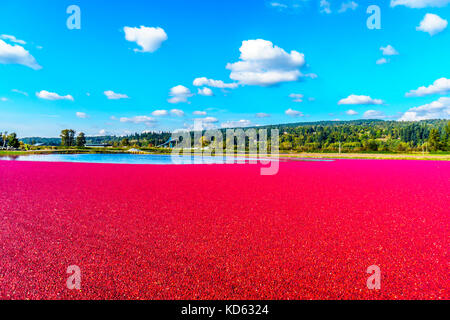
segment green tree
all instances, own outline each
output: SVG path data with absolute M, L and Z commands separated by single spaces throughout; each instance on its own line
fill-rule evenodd
M 436 151 L 440 149 L 440 135 L 438 130 L 433 128 L 432 130 L 431 128 L 430 134 L 428 140 L 428 146 L 431 151 Z
M 129 139 L 127 138 L 123 138 L 121 141 L 121 145 L 124 146 L 129 146 L 130 142 L 129 144 Z
M 12 147 L 13 148 L 18 148 L 20 147 L 20 143 L 17 137 L 16 133 L 11 133 L 11 134 L 7 136 L 8 146 Z
M 86 142 L 85 134 L 82 132 L 80 132 L 77 137 L 76 139 L 76 143 L 77 147 L 81 147 L 80 148 L 85 146 Z
M 75 145 L 75 131 L 71 129 L 65 129 L 61 131 L 61 136 L 60 134 L 61 140 L 61 145 L 63 146 L 70 147 Z
M 368 151 L 377 151 L 378 149 L 378 145 L 376 141 L 377 140 L 371 139 L 368 140 L 363 142 L 364 146 L 364 148 Z
M 450 121 L 448 122 L 447 123 L 447 124 L 445 128 L 445 144 L 446 150 L 450 151 Z
M 2 133 L 0 133 L 0 137 L 2 138 L 2 147 L 5 148 L 6 148 L 7 144 L 7 142 L 8 132 L 6 131 Z

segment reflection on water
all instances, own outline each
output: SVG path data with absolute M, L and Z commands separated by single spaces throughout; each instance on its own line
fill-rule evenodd
M 16 155 L 0 156 L 0 160 L 29 161 L 58 162 L 70 162 L 93 163 L 133 164 L 217 164 L 242 162 L 240 163 L 248 162 L 249 158 L 239 157 L 228 157 L 218 156 L 214 157 L 210 156 L 179 156 L 165 155 L 143 154 L 39 154 L 33 154 L 31 155 Z M 334 160 L 307 159 L 292 159 L 292 160 L 315 161 L 332 161 Z M 264 161 L 272 161 L 277 159 L 269 159 L 265 158 Z M 284 161 L 288 159 L 280 159 L 280 161 Z

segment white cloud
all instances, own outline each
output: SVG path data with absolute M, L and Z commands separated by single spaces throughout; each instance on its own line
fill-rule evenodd
M 221 80 L 207 79 L 209 78 L 204 77 L 200 77 L 195 79 L 194 78 L 193 85 L 196 86 L 204 86 L 220 88 L 225 89 L 225 88 L 229 89 L 233 89 L 238 87 L 238 83 L 225 83 Z
M 203 111 L 195 111 L 191 114 L 196 115 L 201 115 L 202 116 L 207 114 L 207 112 Z
M 172 109 L 171 108 L 170 113 L 176 116 L 180 116 L 180 117 L 185 115 L 184 111 L 179 109 Z
M 181 131 L 190 131 L 195 130 L 193 131 L 204 130 L 209 130 L 216 129 L 218 128 L 216 124 L 218 121 L 218 119 L 214 117 L 206 117 L 204 118 L 199 118 L 193 119 L 194 124 L 190 124 L 186 123 L 184 125 L 185 129 L 174 130 L 176 131 L 174 132 Z
M 288 5 L 282 3 L 276 2 L 272 2 L 271 1 L 270 6 L 283 9 L 288 8 Z
M 120 122 L 127 123 L 144 124 L 148 126 L 152 126 L 155 125 L 156 121 L 156 119 L 152 117 L 146 116 L 135 116 L 133 117 L 122 117 L 120 118 Z
M 105 96 L 109 99 L 112 100 L 125 99 L 130 98 L 125 94 L 116 93 L 110 90 L 107 91 L 104 91 Z
M 416 121 L 430 119 L 450 119 L 450 97 L 442 97 L 437 100 L 430 103 L 418 107 L 412 108 L 407 111 L 400 117 L 399 121 Z
M 288 96 L 294 100 L 291 101 L 296 102 L 302 102 L 303 100 L 304 95 L 302 94 L 301 94 L 292 93 Z
M 358 5 L 356 2 L 352 1 L 350 1 L 342 3 L 340 8 L 338 12 L 341 13 L 345 12 L 349 10 L 357 10 L 355 9 L 359 6 Z
M 332 12 L 330 6 L 330 2 L 329 2 L 325 0 L 321 0 L 320 3 L 320 8 L 321 8 L 320 12 L 328 14 L 331 14 Z
M 380 47 L 380 51 L 381 50 L 383 55 L 388 56 L 397 55 L 399 54 L 397 50 L 392 46 L 390 45 L 385 46 L 387 47 Z
M 243 41 L 240 49 L 240 61 L 233 63 L 228 63 L 226 68 L 231 70 L 230 78 L 237 81 L 241 84 L 246 85 L 271 86 L 284 82 L 296 81 L 303 75 L 298 69 L 305 65 L 305 61 L 304 54 L 298 52 L 294 50 L 288 53 L 283 49 L 277 46 L 274 46 L 272 42 L 261 39 L 249 40 Z
M 432 36 L 442 31 L 446 28 L 448 24 L 447 20 L 443 19 L 437 15 L 433 14 L 427 13 L 424 17 L 420 24 L 416 29 L 416 30 L 426 32 L 430 34 L 430 36 Z
M 389 61 L 385 58 L 381 58 L 377 60 L 376 63 L 378 65 L 387 64 Z
M 285 114 L 292 117 L 299 117 L 303 116 L 303 113 L 299 111 L 291 109 L 290 107 L 289 109 L 285 111 Z
M 163 29 L 159 27 L 158 28 L 141 26 L 140 28 L 134 27 L 124 27 L 125 37 L 126 41 L 136 42 L 142 49 L 134 49 L 135 52 L 153 52 L 160 48 L 163 41 L 167 40 L 167 35 Z
M 42 91 L 36 93 L 36 96 L 39 98 L 49 100 L 69 100 L 74 101 L 74 98 L 70 95 L 68 95 L 62 96 L 56 93 L 47 91 L 46 90 L 42 90 Z
M 216 129 L 217 127 L 216 123 L 218 122 L 218 119 L 214 117 L 206 117 L 204 118 L 196 118 L 194 119 L 194 123 L 193 125 L 185 124 L 185 128 L 189 130 L 207 130 Z
M 6 102 L 7 100 L 8 102 L 8 98 L 4 97 L 0 97 L 0 101 Z
M 98 134 L 101 136 L 109 135 L 109 132 L 104 129 L 100 129 Z
M 358 112 L 355 111 L 351 109 L 350 109 L 346 111 L 346 114 L 349 115 L 358 115 Z
M 76 116 L 79 118 L 86 119 L 84 118 L 88 118 L 88 115 L 86 113 L 82 112 L 76 112 Z
M 205 87 L 201 89 L 199 87 L 198 92 L 198 94 L 204 96 L 213 96 L 214 94 L 212 90 L 209 88 Z
M 250 120 L 241 119 L 243 120 L 233 121 L 227 121 L 221 124 L 221 127 L 224 128 L 230 128 L 243 127 L 247 127 L 251 125 L 252 124 Z
M 13 89 L 10 91 L 21 94 L 25 96 L 28 96 L 28 93 L 23 91 L 21 91 L 17 89 Z
M 18 64 L 26 66 L 36 70 L 43 69 L 37 62 L 33 56 L 25 49 L 19 45 L 11 45 L 0 39 L 0 64 Z
M 208 117 L 204 118 L 198 119 L 195 120 L 200 120 L 204 122 L 213 123 L 215 123 L 219 121 L 217 118 L 213 117 Z
M 168 111 L 166 110 L 156 110 L 152 112 L 152 115 L 155 116 L 164 116 L 168 115 Z
M 263 118 L 270 117 L 270 114 L 264 113 L 257 113 L 256 112 L 255 117 L 259 118 Z
M 340 105 L 375 105 L 384 104 L 383 100 L 379 99 L 373 99 L 369 96 L 361 95 L 356 95 L 352 94 L 346 98 L 342 99 L 337 103 Z
M 168 99 L 169 104 L 170 103 L 176 103 L 187 102 L 187 99 L 193 95 L 187 87 L 180 85 L 179 85 L 170 89 L 169 95 L 173 98 Z
M 446 6 L 449 2 L 450 4 L 450 0 L 391 0 L 391 4 L 390 2 L 391 7 L 393 7 L 401 5 L 412 8 L 416 8 L 435 7 L 441 7 Z
M 365 119 L 382 119 L 386 117 L 386 116 L 384 113 L 384 112 L 376 110 L 366 110 L 368 111 L 364 112 L 363 117 Z
M 304 74 L 304 77 L 308 77 L 312 79 L 314 79 L 318 78 L 318 75 L 314 73 L 307 73 L 309 74 Z
M 2 39 L 9 40 L 11 42 L 20 44 L 24 45 L 27 43 L 24 41 L 16 38 L 15 36 L 11 35 L 2 34 L 1 36 L 0 34 L 0 38 Z
M 444 77 L 434 81 L 433 84 L 429 85 L 428 87 L 422 86 L 415 90 L 412 90 L 407 93 L 406 94 L 407 97 L 411 97 L 424 96 L 435 94 L 445 94 L 449 92 L 450 92 L 450 79 L 444 78 Z

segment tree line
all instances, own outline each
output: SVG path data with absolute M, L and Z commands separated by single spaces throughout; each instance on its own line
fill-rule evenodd
M 284 151 L 305 152 L 393 152 L 450 151 L 450 120 L 425 120 L 414 122 L 408 122 L 373 120 L 355 120 L 353 121 L 328 121 L 296 123 L 253 127 L 257 129 L 268 129 L 268 137 L 270 142 L 270 129 L 278 129 L 280 137 L 280 150 Z M 98 136 L 86 137 L 81 131 L 76 137 L 76 132 L 70 128 L 61 131 L 60 139 L 54 138 L 26 138 L 21 140 L 25 143 L 44 141 L 47 145 L 84 146 L 85 143 L 100 144 L 106 143 L 116 147 L 124 146 L 141 147 L 155 147 L 167 141 L 173 135 L 169 132 L 152 132 L 136 133 L 125 136 Z M 220 129 L 224 135 L 225 129 Z
M 360 120 L 348 122 L 328 122 L 308 124 L 304 124 L 297 126 L 287 125 L 271 126 L 280 129 L 280 150 L 292 150 L 302 152 L 374 152 L 378 151 L 385 152 L 432 151 L 450 151 L 450 120 L 427 120 L 415 122 L 407 122 L 372 120 Z

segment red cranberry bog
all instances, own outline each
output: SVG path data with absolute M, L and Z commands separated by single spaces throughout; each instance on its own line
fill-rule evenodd
M 260 165 L 239 164 L 187 165 L 145 165 L 58 163 L 0 161 L 0 299 L 193 299 L 435 299 L 449 299 L 448 272 L 450 163 L 434 161 L 377 160 L 338 160 L 329 162 L 281 161 L 278 175 L 260 176 Z M 68 266 L 77 266 L 81 274 L 81 287 L 68 290 Z M 374 266 L 381 273 L 379 288 L 369 287 Z

